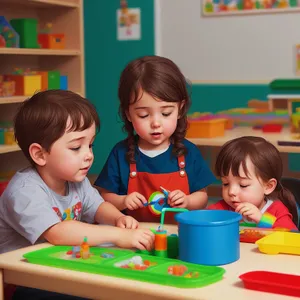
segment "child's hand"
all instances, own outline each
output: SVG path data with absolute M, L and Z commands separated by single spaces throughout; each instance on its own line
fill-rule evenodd
M 186 208 L 188 205 L 188 199 L 187 195 L 180 190 L 175 190 L 171 192 L 170 192 L 168 196 L 168 203 L 171 207 L 182 208 Z
M 125 206 L 130 210 L 135 210 L 144 206 L 143 204 L 147 202 L 144 196 L 141 194 L 137 192 L 134 192 L 128 195 L 127 195 L 124 201 Z
M 130 229 L 134 229 L 138 228 L 139 224 L 137 220 L 130 216 L 124 216 L 126 215 L 119 217 L 116 222 L 116 226 L 122 228 Z
M 256 223 L 259 223 L 261 219 L 262 215 L 261 211 L 254 205 L 250 203 L 246 202 L 245 203 L 241 203 L 236 207 L 235 212 L 239 213 L 245 217 L 250 221 L 252 221 Z
M 134 229 L 132 230 L 124 230 L 120 236 L 119 237 L 119 241 L 115 243 L 118 247 L 125 248 L 136 248 L 140 250 L 146 250 L 150 251 L 153 249 L 154 239 L 155 238 L 154 233 L 151 232 L 151 230 L 143 229 Z

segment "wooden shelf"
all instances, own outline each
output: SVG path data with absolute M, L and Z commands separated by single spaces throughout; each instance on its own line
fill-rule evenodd
M 13 152 L 19 151 L 21 150 L 18 145 L 0 145 L 0 154 L 8 153 Z
M 2 3 L 13 5 L 31 6 L 32 7 L 42 8 L 45 7 L 45 8 L 50 7 L 56 6 L 59 7 L 71 8 L 75 8 L 79 7 L 79 1 L 77 0 L 1 0 Z
M 70 7 L 76 8 L 77 7 L 79 7 L 79 3 L 77 1 L 59 0 L 29 0 L 29 2 L 33 5 L 37 4 L 35 5 L 52 6 Z
M 268 79 L 254 80 L 251 79 L 247 80 L 191 80 L 191 83 L 194 84 L 205 84 L 210 85 L 208 84 L 215 85 L 221 84 L 224 85 L 232 85 L 230 84 L 237 85 L 266 85 L 270 83 L 273 79 Z
M 39 55 L 58 56 L 78 56 L 82 53 L 81 52 L 80 50 L 66 49 L 61 50 L 49 49 L 38 49 L 18 48 L 0 48 L 0 54 L 13 55 Z
M 0 105 L 3 104 L 20 103 L 24 101 L 29 97 L 27 96 L 13 96 L 9 97 L 0 97 Z

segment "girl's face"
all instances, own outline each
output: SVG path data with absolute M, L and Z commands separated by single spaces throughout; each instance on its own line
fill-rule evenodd
M 159 150 L 167 148 L 170 143 L 170 138 L 176 129 L 179 111 L 179 104 L 176 102 L 167 102 L 156 99 L 142 90 L 138 101 L 130 105 L 127 114 L 128 121 L 132 122 L 135 131 L 139 137 L 139 147 L 145 150 Z
M 276 179 L 272 178 L 266 183 L 262 182 L 255 173 L 255 168 L 252 162 L 248 156 L 246 159 L 246 164 L 248 171 L 248 177 L 244 171 L 242 165 L 239 168 L 239 176 L 237 177 L 232 174 L 231 169 L 228 175 L 221 178 L 222 182 L 222 195 L 225 202 L 234 209 L 241 203 L 246 202 L 253 204 L 261 210 L 265 204 L 265 195 L 268 195 L 273 192 L 277 184 Z

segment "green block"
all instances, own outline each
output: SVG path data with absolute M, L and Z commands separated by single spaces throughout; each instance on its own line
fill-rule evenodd
M 4 137 L 4 129 L 1 129 L 0 127 L 0 145 L 3 145 L 5 140 Z
M 19 35 L 20 39 L 20 48 L 40 48 L 39 44 L 38 43 L 38 34 L 37 23 L 38 23 L 37 19 L 25 18 L 21 19 L 13 19 L 9 21 L 11 25 L 16 31 Z
M 48 74 L 48 88 L 49 90 L 54 89 L 60 89 L 60 72 L 58 71 L 49 71 Z

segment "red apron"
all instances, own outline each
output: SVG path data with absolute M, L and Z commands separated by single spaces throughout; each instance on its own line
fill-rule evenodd
M 179 168 L 177 172 L 158 174 L 153 174 L 145 172 L 138 172 L 136 168 L 136 164 L 130 164 L 130 170 L 128 186 L 128 190 L 127 194 L 134 192 L 138 192 L 144 196 L 149 203 L 156 197 L 162 197 L 162 191 L 159 186 L 161 186 L 167 190 L 171 191 L 176 190 L 180 190 L 188 195 L 189 193 L 189 189 L 188 178 L 185 169 L 185 159 L 183 155 L 177 158 Z M 134 218 L 139 221 L 146 222 L 160 222 L 160 212 L 152 206 L 148 206 L 135 210 L 131 210 L 127 209 L 126 213 Z M 174 214 L 172 213 L 167 213 L 165 216 L 165 223 L 175 223 Z

